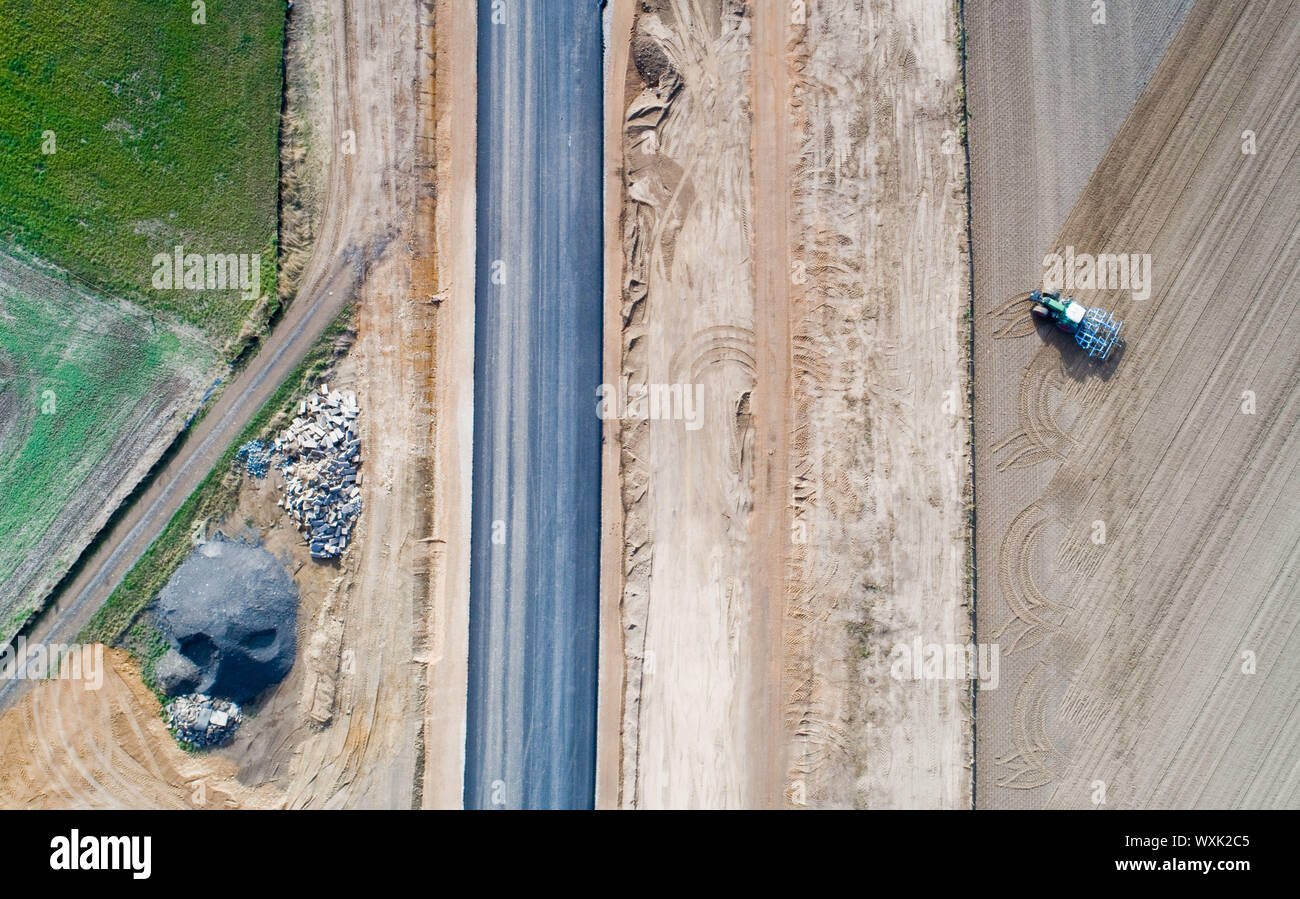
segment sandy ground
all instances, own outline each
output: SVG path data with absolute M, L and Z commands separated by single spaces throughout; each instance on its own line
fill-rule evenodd
M 616 41 L 630 32 L 630 52 L 611 57 L 609 106 L 623 111 L 619 156 L 606 164 L 622 204 L 607 204 L 607 231 L 620 237 L 616 289 L 621 374 L 633 385 L 701 385 L 704 409 L 695 429 L 674 418 L 619 422 L 621 520 L 604 533 L 623 547 L 617 578 L 606 555 L 606 591 L 619 580 L 623 661 L 618 794 L 613 797 L 612 701 L 603 687 L 601 801 L 628 807 L 969 805 L 969 750 L 965 681 L 892 682 L 884 660 L 896 641 L 963 644 L 969 639 L 965 550 L 967 484 L 962 161 L 955 135 L 956 50 L 949 4 L 809 4 L 805 23 L 787 23 L 783 6 L 684 1 L 641 4 L 634 24 L 616 10 L 610 30 Z
M 473 5 L 451 0 L 439 0 L 435 14 L 436 50 L 435 121 L 437 201 L 432 224 L 422 215 L 419 226 L 426 241 L 433 234 L 439 302 L 434 336 L 435 384 L 431 477 L 431 540 L 429 546 L 429 606 L 423 807 L 456 808 L 463 804 L 469 591 L 471 490 L 473 450 L 473 389 L 475 222 L 476 11 Z
M 600 592 L 598 652 L 598 690 L 595 803 L 598 809 L 616 809 L 620 804 L 623 742 L 622 727 L 626 669 L 621 616 L 623 593 L 623 543 L 624 527 L 620 470 L 622 450 L 620 438 L 623 423 L 612 416 L 602 422 Z M 622 289 L 624 252 L 621 223 L 624 204 L 624 95 L 635 6 L 629 3 L 613 3 L 606 9 L 604 24 L 604 154 L 603 366 L 606 383 L 621 375 L 623 347 Z
M 349 112 L 356 127 L 358 172 L 371 206 L 359 210 L 377 230 L 378 249 L 362 280 L 356 356 L 358 397 L 362 407 L 363 507 L 355 543 L 306 643 L 316 650 L 308 664 L 310 716 L 330 723 L 295 747 L 287 792 L 290 807 L 420 807 L 428 763 L 425 734 L 430 660 L 441 655 L 443 645 L 430 642 L 436 572 L 440 571 L 433 528 L 436 401 L 439 384 L 435 348 L 439 299 L 433 241 L 433 18 L 426 4 L 348 4 L 338 19 L 351 75 L 361 87 Z M 460 760 L 439 754 L 438 765 L 454 765 Z
M 746 747 L 768 742 L 770 708 L 753 708 L 748 701 L 750 685 L 766 676 L 770 645 L 753 646 L 748 632 L 755 615 L 747 528 L 753 507 L 754 439 L 750 402 L 755 387 L 753 274 L 747 222 L 751 215 L 749 85 L 752 23 L 737 4 L 676 2 L 649 5 L 659 11 L 640 13 L 633 32 L 625 132 L 626 182 L 624 220 L 623 373 L 637 384 L 702 384 L 704 404 L 698 430 L 687 430 L 684 419 L 622 422 L 625 585 L 622 616 L 628 669 L 623 726 L 623 805 L 640 807 L 747 806 L 757 798 Z
M 287 681 L 259 703 L 232 748 L 199 759 L 227 781 L 235 770 L 239 780 L 225 791 L 243 803 L 239 781 L 259 786 L 258 801 L 297 807 L 411 807 L 460 804 L 463 743 L 465 622 L 466 553 L 439 549 L 448 536 L 465 544 L 469 498 L 458 486 L 439 492 L 440 470 L 460 474 L 456 484 L 468 484 L 468 377 L 439 379 L 442 359 L 453 376 L 466 367 L 464 329 L 472 323 L 472 226 L 468 255 L 458 235 L 434 247 L 435 217 L 463 227 L 473 188 L 450 191 L 444 209 L 431 187 L 438 164 L 465 175 L 465 136 L 449 135 L 452 110 L 438 108 L 441 126 L 435 126 L 433 10 L 423 3 L 297 3 L 294 36 L 309 71 L 290 74 L 307 95 L 307 143 L 326 141 L 335 151 L 319 195 L 320 217 L 307 216 L 314 245 L 301 273 L 305 291 L 332 288 L 339 263 L 360 275 L 359 337 L 336 383 L 357 388 L 362 409 L 363 507 L 354 544 L 339 564 L 313 563 L 273 505 L 274 478 L 247 487 L 227 527 L 254 527 L 291 566 L 302 592 L 298 662 Z M 148 702 L 118 703 L 112 691 L 71 692 L 57 682 L 40 687 L 0 725 L 0 738 L 30 748 L 23 789 L 42 791 L 41 782 L 63 783 L 61 748 L 48 739 L 52 720 L 82 720 L 92 744 L 125 727 L 148 734 L 150 746 L 119 762 L 128 768 L 141 753 L 163 757 L 177 751 Z M 176 805 L 195 775 L 188 767 L 142 762 L 145 771 L 123 780 L 110 757 L 103 775 L 63 789 L 62 804 Z M 473 35 L 473 14 L 458 8 L 447 13 L 447 42 Z M 472 86 L 458 60 L 447 96 L 473 104 Z M 120 675 L 130 694 L 147 696 L 132 673 Z M 439 313 L 453 299 L 446 329 L 439 329 Z M 441 417 L 434 410 L 450 400 L 457 414 Z M 448 275 L 440 283 L 438 259 L 446 257 Z M 355 137 L 355 154 L 342 149 Z
M 794 373 L 789 474 L 795 530 L 790 567 L 786 713 L 794 740 L 789 775 L 794 798 L 812 806 L 961 808 L 970 804 L 969 684 L 957 670 L 919 680 L 891 676 L 893 647 L 916 642 L 962 650 L 971 638 L 966 560 L 969 477 L 966 349 L 967 276 L 964 161 L 956 129 L 958 72 L 952 4 L 921 0 L 906 3 L 810 4 L 808 23 L 793 43 L 794 112 L 792 260 L 803 265 L 791 275 L 791 345 Z
M 277 691 L 282 715 L 260 715 L 240 774 L 256 784 L 274 776 L 292 807 L 458 807 L 462 802 L 468 566 L 467 542 L 472 395 L 473 261 L 473 124 L 458 110 L 474 108 L 473 55 L 450 51 L 474 39 L 473 10 L 412 4 L 399 9 L 349 10 L 348 25 L 368 38 L 371 111 L 359 117 L 373 130 L 358 132 L 358 145 L 383 146 L 389 155 L 370 161 L 383 201 L 372 220 L 386 224 L 385 250 L 362 282 L 357 345 L 334 377 L 338 387 L 355 386 L 362 407 L 363 511 L 354 548 L 339 567 L 306 561 L 310 584 L 297 572 L 303 594 L 301 656 L 289 681 Z M 433 177 L 453 185 L 443 196 L 434 194 Z M 388 73 L 419 73 L 408 81 Z
M 158 701 L 141 684 L 137 670 L 123 652 L 110 650 L 104 654 L 104 680 L 98 690 L 88 691 L 85 682 L 69 679 L 43 682 L 6 715 L 6 726 L 0 729 L 0 806 L 7 809 L 236 808 L 278 808 L 283 800 L 273 788 L 248 789 L 236 778 L 236 764 L 217 757 L 188 755 L 171 739 L 160 716 Z
M 1293 807 L 1300 803 L 1300 784 L 1290 752 L 1297 738 L 1297 588 L 1300 431 L 1300 364 L 1285 335 L 1297 326 L 1290 305 L 1259 301 L 1284 295 L 1296 278 L 1300 128 L 1299 4 L 1242 1 L 1196 5 L 1054 239 L 976 261 L 980 637 L 1003 644 L 1002 687 L 979 696 L 977 801 L 984 807 Z M 1110 308 L 1126 321 L 1128 345 L 1119 359 L 1099 371 L 1052 334 L 1038 335 L 1007 304 L 1016 272 L 1032 287 L 1044 251 L 1069 245 L 1079 252 L 1150 253 L 1154 269 L 1151 296 L 1143 301 L 1126 290 L 1079 291 L 1081 301 Z M 997 217 L 983 214 L 980 190 L 996 169 L 996 140 L 983 145 L 972 130 L 976 248 L 996 246 Z M 972 128 L 1002 129 L 989 83 L 972 82 Z M 1264 136 L 1253 155 L 1241 152 L 1246 130 Z

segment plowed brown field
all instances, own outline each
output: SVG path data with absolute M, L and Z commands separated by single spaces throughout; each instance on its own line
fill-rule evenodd
M 997 216 L 982 213 L 980 186 L 997 182 L 994 157 L 978 143 L 999 121 L 990 85 L 972 86 L 973 133 L 976 269 L 976 410 L 980 641 L 1001 643 L 1002 686 L 978 697 L 977 802 L 984 807 L 1081 807 L 1296 806 L 1300 800 L 1293 750 L 1300 735 L 1297 594 L 1300 568 L 1300 354 L 1295 350 L 1296 280 L 1300 273 L 1300 9 L 1296 2 L 1201 2 L 1192 11 L 1057 234 L 993 256 Z M 1154 284 L 1147 300 L 1121 289 L 1075 291 L 1084 305 L 1105 307 L 1126 321 L 1127 347 L 1104 366 L 1087 362 L 1068 340 L 1022 326 L 1028 310 L 1013 301 L 1006 273 L 1021 270 L 1035 287 L 1044 250 L 1151 254 Z

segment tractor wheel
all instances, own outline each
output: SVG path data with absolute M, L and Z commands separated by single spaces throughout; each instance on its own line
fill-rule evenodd
M 1048 311 L 1046 307 L 1041 304 L 1035 304 L 1031 311 L 1034 317 L 1041 319 L 1046 319 L 1048 316 Z

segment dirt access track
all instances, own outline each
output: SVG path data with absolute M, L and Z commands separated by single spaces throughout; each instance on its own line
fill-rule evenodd
M 1293 297 L 1300 263 L 1300 3 L 1234 0 L 1195 5 L 1057 233 L 1031 234 L 1019 247 L 998 238 L 1019 226 L 1000 219 L 993 190 L 1016 159 L 998 144 L 1051 145 L 1053 135 L 1028 133 L 1016 117 L 1034 104 L 999 98 L 1000 82 L 979 55 L 1002 21 L 974 17 L 970 44 L 976 312 L 978 640 L 1002 646 L 1001 686 L 978 695 L 977 804 L 981 807 L 1294 807 L 1300 804 L 1300 780 L 1291 752 L 1300 737 L 1297 582 L 1300 567 L 1300 363 L 1292 337 L 1300 323 Z M 1150 254 L 1153 268 L 1149 298 L 1131 289 L 1075 290 L 1080 302 L 1109 309 L 1126 321 L 1127 348 L 1103 367 L 1090 363 L 1054 332 L 1037 333 L 1014 294 L 1039 284 L 1045 252 Z M 1013 180 L 1029 196 L 1041 184 L 1052 201 L 1052 168 L 1041 164 L 1016 168 Z
M 895 644 L 966 645 L 970 635 L 965 552 L 968 491 L 964 162 L 956 127 L 958 67 L 952 4 L 942 0 L 799 5 L 727 0 L 663 0 L 613 5 L 607 77 L 606 381 L 628 400 L 655 386 L 701 403 L 632 412 L 606 424 L 598 804 L 605 807 L 969 806 L 969 684 L 963 680 L 893 678 L 889 659 Z

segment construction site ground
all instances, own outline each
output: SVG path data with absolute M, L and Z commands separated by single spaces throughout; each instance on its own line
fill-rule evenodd
M 950 0 L 775 3 L 738 0 L 641 0 L 611 5 L 606 75 L 605 382 L 703 390 L 699 417 L 605 420 L 596 804 L 606 807 L 1138 808 L 1299 806 L 1300 607 L 1300 355 L 1294 350 L 1300 221 L 1300 0 L 1164 0 L 1108 7 L 1104 24 L 1086 3 L 1034 0 L 1014 15 L 990 1 L 965 4 L 972 255 L 968 255 L 960 29 Z M 59 679 L 36 683 L 0 719 L 0 808 L 452 808 L 464 802 L 474 329 L 476 34 L 475 6 L 455 0 L 297 0 L 291 17 L 288 82 L 305 120 L 293 139 L 291 216 L 304 216 L 286 258 L 302 288 L 281 327 L 304 328 L 305 309 L 358 300 L 358 341 L 329 379 L 359 396 L 364 481 L 357 534 L 341 562 L 316 562 L 276 502 L 279 475 L 245 482 L 235 512 L 208 528 L 257 538 L 288 565 L 300 592 L 298 659 L 286 680 L 256 703 L 229 748 L 191 756 L 172 741 L 132 659 L 110 649 L 102 688 Z M 1126 345 L 1100 365 L 1030 319 L 1024 293 L 1042 282 L 1045 254 L 1151 254 L 1150 297 L 1125 287 L 1075 292 L 1125 320 Z M 917 643 L 964 650 L 973 641 L 1000 649 L 996 679 L 979 691 L 962 671 L 899 677 L 896 650 Z M 122 523 L 149 522 L 144 505 Z
M 0 721 L 6 771 L 22 771 L 0 782 L 0 804 L 87 806 L 255 805 L 400 808 L 459 805 L 463 764 L 465 599 L 445 596 L 467 577 L 468 495 L 468 430 L 460 415 L 436 416 L 436 408 L 466 409 L 471 388 L 472 262 L 472 154 L 473 58 L 453 60 L 448 49 L 474 40 L 474 11 L 447 4 L 303 0 L 291 17 L 289 79 L 303 94 L 305 147 L 296 159 L 303 179 L 318 178 L 321 190 L 294 192 L 312 224 L 310 249 L 296 248 L 304 290 L 349 289 L 336 275 L 340 268 L 356 277 L 360 314 L 356 346 L 335 375 L 337 385 L 355 388 L 362 409 L 363 509 L 353 545 L 340 563 L 313 562 L 275 501 L 275 477 L 246 484 L 237 511 L 217 527 L 254 532 L 290 564 L 301 593 L 299 657 L 289 678 L 257 704 L 232 747 L 189 761 L 162 728 L 156 704 L 127 660 L 115 656 L 114 675 L 102 691 L 87 691 L 69 680 L 41 683 Z M 211 801 L 190 802 L 192 784 L 203 777 L 218 777 Z M 460 185 L 438 197 L 432 185 L 441 168 Z M 73 721 L 78 731 L 51 749 L 48 734 L 68 732 Z M 444 84 L 433 81 L 435 59 L 445 53 Z M 137 735 L 108 756 L 103 749 L 125 733 Z M 435 219 L 446 236 L 435 245 Z
M 0 731 L 0 805 L 7 809 L 103 809 L 272 808 L 280 805 L 283 799 L 270 787 L 247 788 L 239 779 L 235 763 L 213 754 L 189 755 L 181 749 L 165 728 L 157 699 L 144 687 L 134 664 L 119 650 L 107 650 L 104 655 L 104 678 L 99 690 L 89 691 L 81 681 L 68 679 L 46 681 L 25 696 L 6 716 Z
M 968 5 L 975 296 L 975 409 L 979 641 L 1002 646 L 1001 686 L 978 695 L 976 804 L 980 807 L 1138 808 L 1296 806 L 1300 788 L 1292 753 L 1297 737 L 1297 588 L 1300 421 L 1294 303 L 1283 301 L 1297 278 L 1300 158 L 1300 4 L 1260 0 L 1143 4 L 1141 14 L 1120 11 L 1103 27 L 1076 4 L 1037 2 L 1014 26 L 989 3 Z M 1125 321 L 1126 347 L 1103 366 L 1089 361 L 1058 333 L 1034 331 L 1022 295 L 1042 282 L 1045 253 L 1151 254 L 1153 286 L 1144 300 L 1131 289 L 1079 290 L 1080 302 L 1107 308 Z
M 949 2 L 808 4 L 806 21 L 795 24 L 783 4 L 664 0 L 614 6 L 607 83 L 607 258 L 607 383 L 701 386 L 704 405 L 695 429 L 679 418 L 621 421 L 608 426 L 621 457 L 607 455 L 599 803 L 622 807 L 965 806 L 969 804 L 970 738 L 966 681 L 891 679 L 890 647 L 914 639 L 963 646 L 970 634 L 965 551 L 969 477 L 965 369 L 965 191 L 958 118 L 957 28 Z

